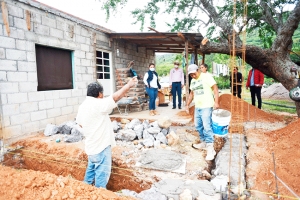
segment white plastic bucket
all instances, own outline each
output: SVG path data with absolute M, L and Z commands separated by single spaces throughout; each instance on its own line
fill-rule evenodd
M 215 135 L 220 136 L 226 136 L 228 133 L 228 129 L 231 118 L 231 114 L 229 111 L 222 109 L 217 109 L 212 112 L 212 128 Z

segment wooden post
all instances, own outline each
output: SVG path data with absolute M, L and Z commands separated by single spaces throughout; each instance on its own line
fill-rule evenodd
M 198 64 L 198 56 L 197 49 L 196 47 L 194 51 L 195 57 L 195 62 L 197 66 Z
M 205 62 L 205 54 L 203 54 L 202 59 L 202 64 L 206 63 Z
M 2 12 L 3 21 L 6 28 L 7 34 L 9 37 L 10 35 L 10 30 L 9 23 L 8 12 L 5 2 L 3 2 L 5 1 L 1 2 Z
M 31 19 L 31 15 L 30 11 L 27 10 L 25 11 L 26 15 L 26 19 L 27 29 L 30 30 L 31 28 L 31 23 L 30 25 Z
M 189 80 L 188 67 L 189 63 L 188 65 L 188 52 L 189 54 L 188 47 L 188 42 L 189 41 L 185 40 L 185 51 L 186 67 L 186 101 L 188 101 L 189 95 L 189 91 L 188 93 L 189 89 Z

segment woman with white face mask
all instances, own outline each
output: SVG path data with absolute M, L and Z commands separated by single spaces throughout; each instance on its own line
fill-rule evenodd
M 150 113 L 149 113 L 151 116 L 158 115 L 160 114 L 154 109 L 156 108 L 155 101 L 157 97 L 158 93 L 158 89 L 162 88 L 161 87 L 158 81 L 158 75 L 155 71 L 155 64 L 151 63 L 149 65 L 149 71 L 144 75 L 144 79 L 143 80 L 145 84 L 147 94 L 148 94 L 150 100 L 149 101 L 149 109 Z

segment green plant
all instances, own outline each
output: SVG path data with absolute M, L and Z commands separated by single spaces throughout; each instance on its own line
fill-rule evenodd
M 219 77 L 214 77 L 214 78 L 217 83 L 218 88 L 221 89 L 228 89 L 230 87 L 230 83 L 229 76 L 225 75 L 225 76 L 220 75 Z

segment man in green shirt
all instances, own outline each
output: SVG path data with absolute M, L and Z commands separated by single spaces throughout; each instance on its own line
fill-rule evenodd
M 217 84 L 211 75 L 206 73 L 202 73 L 196 64 L 192 64 L 188 66 L 188 72 L 192 79 L 190 86 L 191 93 L 189 94 L 189 98 L 186 107 L 186 111 L 189 112 L 189 105 L 194 98 L 195 105 L 194 120 L 196 130 L 199 132 L 200 140 L 200 144 L 193 144 L 193 147 L 199 149 L 205 149 L 206 147 L 207 153 L 206 160 L 213 160 L 216 153 L 214 149 L 214 135 L 212 129 L 212 114 L 213 108 L 216 109 L 220 107 L 218 102 L 219 96 Z M 202 64 L 201 67 L 206 67 L 207 69 L 207 64 Z

